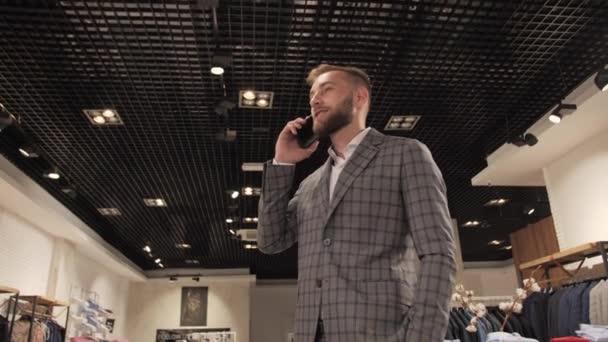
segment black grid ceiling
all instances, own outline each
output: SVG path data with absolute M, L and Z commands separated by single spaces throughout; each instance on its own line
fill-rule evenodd
M 144 270 L 157 267 L 141 248 L 148 242 L 167 267 L 187 267 L 184 259 L 199 259 L 202 267 L 249 267 L 261 277 L 291 277 L 296 276 L 295 249 L 274 257 L 243 249 L 242 243 L 229 238 L 225 219 L 228 215 L 255 216 L 256 198 L 230 200 L 227 191 L 249 185 L 260 186 L 260 176 L 241 172 L 241 162 L 258 162 L 272 158 L 274 139 L 286 121 L 309 112 L 305 75 L 309 69 L 322 62 L 357 65 L 367 70 L 373 82 L 373 102 L 368 124 L 381 130 L 390 116 L 409 113 L 423 116 L 414 131 L 403 135 L 419 139 L 430 147 L 447 180 L 451 213 L 461 221 L 482 218 L 488 227 L 460 231 L 465 260 L 492 260 L 509 258 L 510 252 L 486 245 L 492 239 L 505 240 L 508 233 L 526 224 L 520 208 L 526 203 L 539 202 L 536 219 L 550 214 L 543 188 L 471 188 L 469 179 L 485 166 L 484 157 L 505 142 L 509 134 L 520 134 L 563 96 L 608 61 L 607 3 L 603 1 L 468 1 L 464 0 L 356 2 L 326 1 L 221 1 L 217 13 L 219 35 L 214 37 L 212 12 L 193 1 L 0 1 L 0 101 L 12 112 L 21 116 L 23 129 L 45 151 L 45 160 L 59 167 L 68 182 L 77 187 L 78 198 L 70 199 L 59 191 L 60 184 L 40 177 L 47 164 L 44 160 L 24 160 L 15 150 L 23 138 L 9 129 L 0 135 L 0 151 Z M 224 93 L 221 80 L 208 73 L 215 46 L 232 51 L 233 63 L 224 76 L 227 94 L 233 98 L 241 88 L 275 91 L 273 110 L 234 109 L 227 118 L 216 115 L 212 109 Z M 116 108 L 126 124 L 121 127 L 91 127 L 81 112 L 92 108 Z M 327 142 L 313 158 L 298 167 L 298 181 L 326 159 Z M 483 209 L 483 203 L 498 195 L 511 198 L 511 204 L 501 209 Z M 238 139 L 233 143 L 216 141 L 216 131 L 227 128 L 238 130 Z M 163 197 L 168 203 L 168 208 L 147 208 L 143 204 L 144 197 Z M 101 207 L 118 207 L 123 214 L 118 217 L 101 217 L 96 209 Z M 178 250 L 173 246 L 180 241 L 193 245 L 191 250 Z

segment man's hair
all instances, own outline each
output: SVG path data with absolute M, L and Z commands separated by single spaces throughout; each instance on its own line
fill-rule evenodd
M 306 79 L 308 85 L 311 86 L 319 76 L 325 73 L 333 71 L 340 71 L 346 73 L 351 80 L 357 85 L 365 87 L 371 96 L 371 82 L 369 77 L 365 71 L 361 69 L 356 67 L 344 66 L 333 65 L 327 64 L 321 64 L 316 67 L 310 71 Z

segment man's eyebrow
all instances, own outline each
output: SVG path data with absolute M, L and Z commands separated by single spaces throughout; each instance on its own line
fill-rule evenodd
M 326 81 L 322 83 L 319 86 L 319 88 L 321 88 L 326 85 L 331 84 L 335 85 L 335 82 L 331 81 Z M 309 93 L 309 96 L 312 96 L 314 92 L 313 92 L 312 88 Z

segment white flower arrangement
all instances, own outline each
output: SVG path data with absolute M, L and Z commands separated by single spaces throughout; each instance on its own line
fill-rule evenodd
M 510 302 L 503 302 L 499 304 L 499 309 L 505 313 L 506 315 L 501 328 L 501 331 L 504 331 L 504 328 L 511 314 L 514 313 L 520 314 L 523 309 L 523 305 L 519 302 L 526 299 L 529 293 L 536 292 L 540 292 L 541 288 L 533 277 L 523 280 L 524 288 L 516 288 L 516 294 Z
M 452 296 L 452 302 L 457 306 L 464 308 L 468 308 L 475 315 L 471 319 L 468 326 L 466 328 L 467 332 L 473 333 L 477 332 L 477 327 L 478 319 L 483 317 L 487 314 L 487 310 L 484 304 L 480 303 L 473 303 L 473 299 L 474 293 L 472 290 L 466 290 L 462 284 L 458 284 L 455 288 L 455 291 Z

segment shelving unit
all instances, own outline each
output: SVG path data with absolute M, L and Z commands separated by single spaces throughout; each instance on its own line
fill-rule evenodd
M 520 276 L 523 280 L 523 271 L 533 269 L 539 268 L 543 269 L 545 278 L 549 280 L 549 270 L 558 267 L 572 278 L 576 276 L 578 272 L 581 268 L 585 260 L 592 257 L 601 256 L 604 270 L 604 275 L 608 276 L 608 241 L 599 241 L 585 244 L 530 261 L 520 264 L 519 267 Z M 568 270 L 563 266 L 579 262 L 577 269 L 573 271 Z
M 67 311 L 65 324 L 66 330 L 68 324 L 70 315 L 69 314 L 70 308 L 68 303 L 67 303 L 43 296 L 33 296 L 21 296 L 14 299 L 16 308 L 18 301 L 23 301 L 28 302 L 32 304 L 32 308 L 30 318 L 30 328 L 28 332 L 28 337 L 27 341 L 31 342 L 34 318 L 37 314 L 36 309 L 39 306 L 43 306 L 47 308 L 45 314 L 49 317 L 53 317 L 53 309 L 57 307 L 66 307 Z
M 0 294 L 8 294 L 12 295 L 9 299 L 9 301 L 7 311 L 7 319 L 9 318 L 8 316 L 10 315 L 10 321 L 9 328 L 8 333 L 9 331 L 9 336 L 12 336 L 12 333 L 15 319 L 17 306 L 16 303 L 12 308 L 12 316 L 10 312 L 11 310 L 11 304 L 12 298 L 16 298 L 15 304 L 18 300 L 20 292 L 18 289 L 0 285 Z

